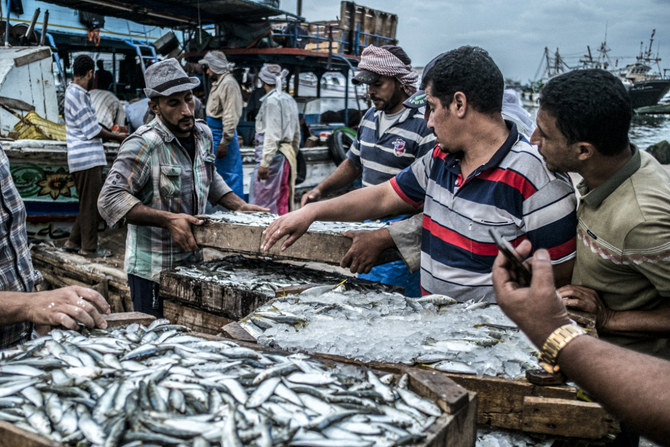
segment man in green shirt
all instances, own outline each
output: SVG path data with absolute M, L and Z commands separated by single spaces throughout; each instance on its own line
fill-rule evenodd
M 670 176 L 658 162 L 645 152 L 640 151 L 629 142 L 628 133 L 632 112 L 630 99 L 621 82 L 614 75 L 602 70 L 575 70 L 552 79 L 542 90 L 537 118 L 538 127 L 530 141 L 536 144 L 550 169 L 580 173 L 584 180 L 577 186 L 581 196 L 578 207 L 577 254 L 571 284 L 557 290 L 567 305 L 596 314 L 598 331 L 602 338 L 615 344 L 670 360 L 670 190 Z

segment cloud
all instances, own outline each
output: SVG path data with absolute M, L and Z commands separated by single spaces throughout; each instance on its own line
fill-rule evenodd
M 631 62 L 640 50 L 640 41 L 647 47 L 651 30 L 657 29 L 652 53 L 660 52 L 663 67 L 670 67 L 670 8 L 667 0 L 566 0 L 559 2 L 549 2 L 541 0 L 479 0 L 461 1 L 425 0 L 414 2 L 403 0 L 358 0 L 358 4 L 398 14 L 397 38 L 417 66 L 423 65 L 440 52 L 466 44 L 482 46 L 490 52 L 506 76 L 523 81 L 534 77 L 546 46 L 553 53 L 557 48 L 564 57 L 574 64 L 587 52 L 587 44 L 594 53 L 606 36 L 611 59 L 619 57 Z M 335 19 L 340 14 L 340 2 L 332 0 L 303 0 L 303 15 L 309 20 Z M 290 10 L 291 4 L 283 5 Z

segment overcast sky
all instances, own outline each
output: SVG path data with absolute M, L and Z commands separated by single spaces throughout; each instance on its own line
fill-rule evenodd
M 661 68 L 670 67 L 670 0 L 563 0 L 559 1 L 521 0 L 356 0 L 357 4 L 393 13 L 398 15 L 397 39 L 412 59 L 415 66 L 423 65 L 439 53 L 463 45 L 476 45 L 488 50 L 506 77 L 525 83 L 534 78 L 542 59 L 545 45 L 553 55 L 557 47 L 568 63 L 578 63 L 579 57 L 585 54 L 589 44 L 594 56 L 607 31 L 607 45 L 611 50 L 609 54 L 612 59 L 619 57 L 630 63 L 639 52 L 641 40 L 647 48 L 652 29 L 657 29 L 652 52 L 660 51 Z M 337 19 L 340 12 L 340 0 L 303 0 L 303 16 L 309 21 Z M 297 0 L 281 0 L 280 9 L 295 13 Z

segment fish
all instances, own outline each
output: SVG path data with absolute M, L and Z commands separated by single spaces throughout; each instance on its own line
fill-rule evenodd
M 234 446 L 245 445 L 273 446 L 280 445 L 389 445 L 397 439 L 419 439 L 434 417 L 426 413 L 429 403 L 417 395 L 407 398 L 414 406 L 404 403 L 397 384 L 407 381 L 386 375 L 384 385 L 374 372 L 358 370 L 354 367 L 325 364 L 302 354 L 264 353 L 227 341 L 204 340 L 162 322 L 148 328 L 141 325 L 90 331 L 85 335 L 60 329 L 39 342 L 30 342 L 0 358 L 0 414 L 0 418 L 55 442 L 67 445 L 128 446 L 147 444 L 160 445 Z M 73 366 L 78 355 L 85 359 Z M 54 361 L 54 352 L 61 356 Z M 73 357 L 65 362 L 61 357 Z

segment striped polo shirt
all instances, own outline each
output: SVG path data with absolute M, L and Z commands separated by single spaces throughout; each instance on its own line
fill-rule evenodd
M 64 114 L 66 127 L 68 166 L 70 173 L 107 165 L 102 139 L 95 137 L 100 133 L 101 129 L 88 92 L 82 87 L 74 83 L 70 83 L 67 88 L 65 94 Z
M 491 274 L 492 266 L 498 250 L 488 230 L 493 227 L 515 246 L 528 238 L 535 248 L 547 249 L 555 265 L 575 257 L 576 241 L 576 196 L 569 178 L 564 174 L 550 172 L 546 167 L 537 149 L 518 133 L 515 125 L 508 123 L 510 134 L 506 141 L 488 162 L 476 170 L 466 179 L 461 178 L 460 155 L 443 153 L 438 147 L 391 180 L 391 185 L 403 200 L 417 207 L 424 206 L 421 263 L 421 285 L 423 294 L 439 293 L 448 295 L 460 301 L 472 299 L 494 302 Z
M 379 135 L 379 122 L 383 111 L 376 111 L 373 106 L 366 113 L 360 123 L 357 135 L 346 156 L 353 165 L 362 170 L 362 185 L 367 186 L 376 185 L 389 180 L 411 164 L 417 159 L 430 152 L 434 148 L 435 137 L 423 118 L 423 109 L 414 109 L 406 108 L 399 117 L 383 134 Z

